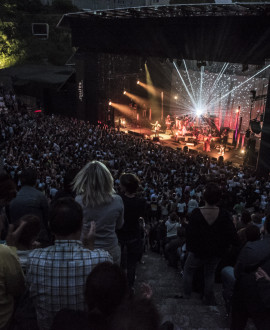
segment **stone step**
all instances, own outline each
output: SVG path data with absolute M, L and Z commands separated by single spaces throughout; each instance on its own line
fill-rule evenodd
M 168 266 L 166 260 L 159 254 L 148 251 L 143 257 L 144 264 L 139 264 L 137 268 L 137 274 L 135 286 L 135 289 L 138 290 L 141 283 L 145 282 L 150 284 L 153 291 L 153 299 L 159 311 L 163 321 L 171 321 L 178 325 L 180 330 L 208 330 L 212 329 L 219 330 L 229 330 L 229 321 L 226 317 L 225 309 L 222 294 L 222 289 L 219 283 L 215 287 L 217 306 L 207 306 L 202 303 L 199 294 L 193 293 L 190 299 L 185 299 L 181 298 L 182 294 L 182 278 L 180 275 L 180 270 L 177 270 Z M 247 326 L 247 330 L 253 330 L 255 329 L 252 323 Z

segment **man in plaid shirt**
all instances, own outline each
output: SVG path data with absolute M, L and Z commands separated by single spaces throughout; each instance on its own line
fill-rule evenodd
M 46 248 L 33 250 L 29 255 L 27 270 L 26 281 L 29 288 L 30 296 L 33 300 L 36 308 L 38 323 L 41 330 L 50 329 L 55 314 L 60 310 L 65 308 L 75 310 L 85 310 L 84 297 L 84 286 L 88 275 L 91 271 L 98 263 L 108 261 L 112 262 L 112 258 L 109 253 L 101 249 L 91 250 L 93 244 L 94 224 L 92 223 L 89 233 L 87 233 L 84 247 L 80 241 L 83 216 L 81 206 L 72 199 L 68 198 L 58 200 L 54 203 L 51 210 L 49 223 L 51 231 L 55 236 L 55 244 Z

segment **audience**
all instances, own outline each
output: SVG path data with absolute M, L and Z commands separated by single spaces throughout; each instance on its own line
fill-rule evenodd
M 106 268 L 111 269 L 121 263 L 122 268 L 127 270 L 129 288 L 134 286 L 136 265 L 142 253 L 143 230 L 139 218 L 144 218 L 151 245 L 162 247 L 170 265 L 177 267 L 180 260 L 177 249 L 181 248 L 181 256 L 185 253 L 186 241 L 189 254 L 185 267 L 184 283 L 186 297 L 191 293 L 190 281 L 193 263 L 204 264 L 206 280 L 204 294 L 206 304 L 214 304 L 213 293 L 214 270 L 229 244 L 237 241 L 236 230 L 244 246 L 235 267 L 237 282 L 246 271 L 243 258 L 249 261 L 255 244 L 257 259 L 262 256 L 269 232 L 268 226 L 270 177 L 258 179 L 249 167 L 237 168 L 228 163 L 218 162 L 205 156 L 173 149 L 117 131 L 101 124 L 96 126 L 74 119 L 54 115 L 50 116 L 23 111 L 13 94 L 7 93 L 0 101 L 0 169 L 7 172 L 0 175 L 0 216 L 3 229 L 1 239 L 16 247 L 26 274 L 27 287 L 36 309 L 40 329 L 62 329 L 61 324 L 66 324 L 65 329 L 72 328 L 75 320 L 82 329 L 111 329 L 137 329 L 159 329 L 159 317 L 152 302 L 142 299 L 131 299 L 125 302 L 126 279 L 122 281 L 122 285 L 117 295 L 112 292 L 108 300 L 101 299 L 102 285 L 97 289 L 93 288 L 102 280 L 107 292 L 111 292 L 110 282 L 117 279 L 106 275 Z M 17 281 L 10 286 L 7 281 L 8 296 L 4 299 L 0 291 L 0 329 L 7 327 L 13 311 L 15 298 L 25 289 L 22 271 L 14 251 L 6 246 L 0 244 L 1 263 L 6 261 L 13 269 L 1 276 Z M 243 319 L 234 317 L 239 311 L 234 309 L 233 325 L 235 329 L 245 323 L 247 315 L 258 321 L 258 315 L 268 324 L 264 314 L 253 314 L 243 303 Z M 210 181 L 216 182 L 217 191 L 214 200 L 202 192 Z M 257 276 L 266 281 L 270 271 L 266 266 Z M 261 241 L 250 242 L 258 239 L 265 220 L 265 238 Z M 111 315 L 110 324 L 104 322 L 103 314 Z M 7 233 L 13 230 L 17 239 L 12 241 Z M 113 262 L 100 267 L 96 265 L 104 261 Z M 43 248 L 36 248 L 51 244 L 54 235 L 54 245 Z M 85 301 L 90 312 L 85 315 Z M 48 208 L 51 203 L 51 211 L 48 219 Z M 233 214 L 235 229 L 230 219 Z M 252 269 L 254 281 L 256 269 Z M 174 222 L 177 213 L 180 219 Z M 183 264 L 186 257 L 180 257 Z M 198 225 L 202 230 L 198 235 Z M 122 255 L 117 239 L 122 247 Z M 200 224 L 194 223 L 199 218 Z

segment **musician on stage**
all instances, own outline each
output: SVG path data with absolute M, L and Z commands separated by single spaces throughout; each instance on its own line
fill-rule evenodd
M 159 131 L 161 126 L 157 120 L 155 123 L 156 124 L 150 124 L 152 125 L 155 132 L 155 137 L 159 136 Z
M 169 114 L 166 118 L 165 125 L 166 123 L 166 130 L 170 130 L 172 121 L 171 120 L 170 116 Z

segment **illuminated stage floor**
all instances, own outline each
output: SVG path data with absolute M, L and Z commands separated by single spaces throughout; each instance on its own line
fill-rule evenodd
M 209 152 L 203 151 L 203 143 L 197 144 L 196 146 L 183 142 L 176 142 L 172 135 L 163 133 L 159 133 L 159 141 L 153 141 L 154 143 L 158 143 L 165 147 L 169 147 L 173 149 L 179 149 L 179 148 L 183 149 L 187 145 L 190 150 L 194 150 L 201 154 L 206 155 L 212 158 L 218 159 L 221 154 L 219 154 L 219 150 L 214 148 Z M 228 145 L 228 146 L 223 157 L 225 162 L 226 161 L 232 162 L 232 165 L 239 167 L 243 164 L 244 158 L 244 154 L 240 153 L 240 149 L 237 149 L 232 146 Z M 125 132 L 138 137 L 142 137 L 146 139 L 152 140 L 155 136 L 154 132 L 147 128 L 140 128 L 128 127 L 126 128 L 121 128 L 121 131 L 125 131 Z

